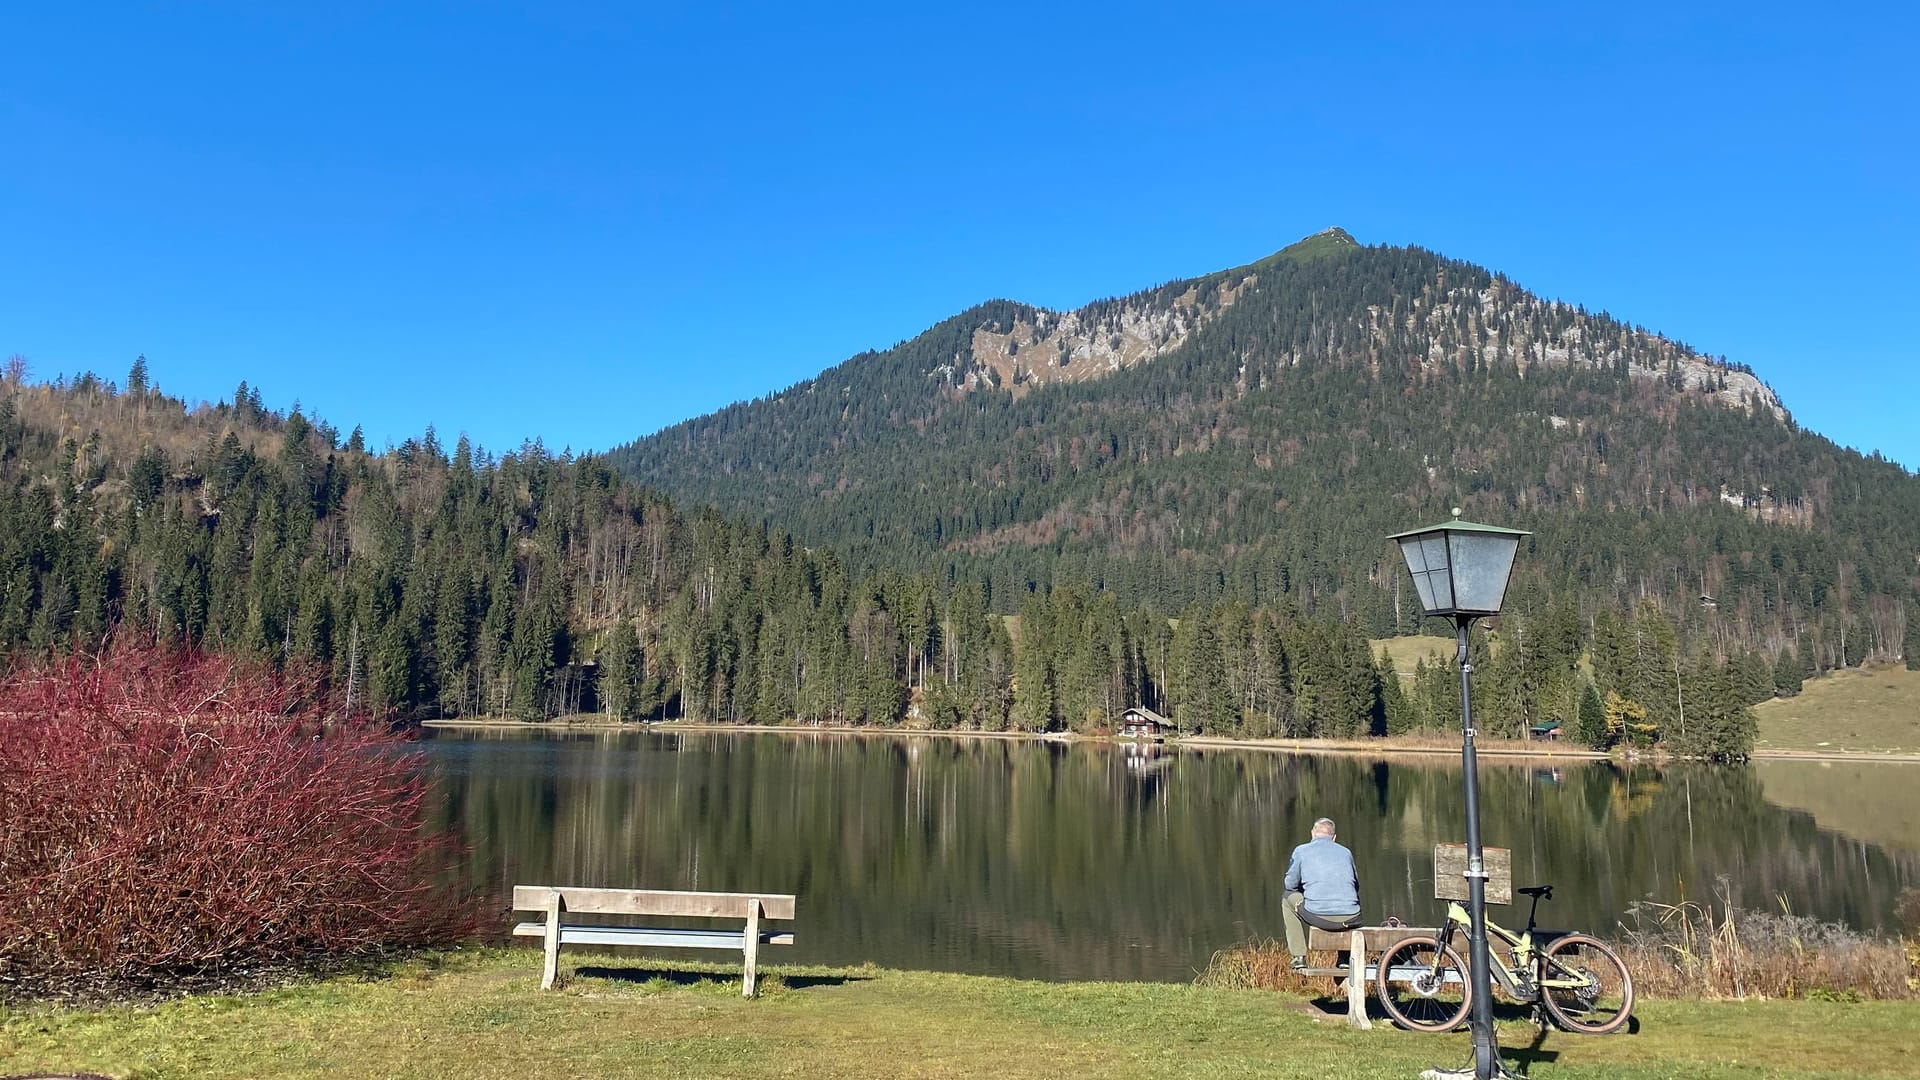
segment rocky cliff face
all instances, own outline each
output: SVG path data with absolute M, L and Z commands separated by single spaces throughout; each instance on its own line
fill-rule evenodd
M 1405 311 L 1388 312 L 1375 305 L 1368 308 L 1367 326 L 1383 346 L 1394 328 L 1427 340 L 1423 356 L 1426 366 L 1457 365 L 1468 361 L 1482 366 L 1511 365 L 1524 374 L 1534 366 L 1623 370 L 1634 378 L 1664 380 L 1674 391 L 1695 390 L 1729 408 L 1761 410 L 1780 420 L 1787 415 L 1776 394 L 1747 368 L 1711 358 L 1666 337 L 1640 329 L 1605 330 L 1583 309 L 1539 298 L 1506 281 L 1498 280 L 1488 288 L 1451 288 L 1440 294 L 1425 293 L 1411 298 Z
M 1016 320 L 1012 326 L 984 325 L 974 330 L 970 351 L 952 371 L 964 370 L 959 383 L 968 390 L 987 386 L 1011 388 L 1017 396 L 1042 385 L 1097 379 L 1155 359 L 1182 346 L 1196 327 L 1231 307 L 1238 295 L 1255 279 L 1251 273 L 1217 290 L 1207 303 L 1202 301 L 1200 287 L 1192 286 L 1168 300 L 1145 294 L 1063 313 L 1034 309 L 1030 317 Z
M 1428 286 L 1391 308 L 1372 304 L 1351 323 L 1367 332 L 1378 346 L 1374 361 L 1411 352 L 1432 370 L 1452 366 L 1512 366 L 1524 374 L 1533 367 L 1611 369 L 1639 379 L 1659 380 L 1675 391 L 1694 391 L 1731 409 L 1761 411 L 1783 420 L 1787 415 L 1776 394 L 1747 368 L 1708 356 L 1663 336 L 1590 315 L 1584 309 L 1534 296 L 1501 277 L 1490 285 Z M 926 373 L 961 390 L 1006 389 L 1018 397 L 1040 386 L 1095 380 L 1155 360 L 1182 347 L 1196 329 L 1221 316 L 1260 281 L 1259 263 L 1115 300 L 1099 301 L 1068 313 L 1025 307 L 1009 322 L 990 318 L 973 329 L 970 346 Z M 1305 239 L 1272 258 L 1316 257 L 1358 244 L 1346 231 L 1335 228 Z

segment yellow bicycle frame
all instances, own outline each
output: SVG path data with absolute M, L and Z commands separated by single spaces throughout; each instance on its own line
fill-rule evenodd
M 1500 926 L 1489 918 L 1485 921 L 1488 932 L 1511 946 L 1514 968 L 1509 968 L 1507 964 L 1491 947 L 1488 951 L 1491 973 L 1515 996 L 1524 998 L 1532 996 L 1521 991 L 1515 969 L 1525 972 L 1533 966 L 1534 942 L 1531 927 L 1517 935 Z M 1568 971 L 1568 977 L 1551 978 L 1543 966 L 1536 984 L 1539 988 L 1579 988 L 1588 984 L 1590 977 Z M 1465 908 L 1458 902 L 1448 902 L 1447 921 L 1470 931 L 1471 918 Z

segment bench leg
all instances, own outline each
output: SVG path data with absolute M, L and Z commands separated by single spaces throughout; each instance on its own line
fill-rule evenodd
M 743 996 L 750 999 L 754 996 L 756 988 L 756 974 L 759 927 L 760 902 L 755 898 L 749 900 L 747 907 L 746 924 L 743 946 L 744 958 Z
M 1366 1013 L 1365 977 L 1367 962 L 1367 953 L 1364 933 L 1359 930 L 1351 933 L 1347 983 L 1348 1007 L 1348 1022 L 1350 1026 L 1363 1030 L 1371 1030 L 1372 1024 Z
M 541 990 L 553 989 L 557 973 L 557 958 L 560 939 L 560 923 L 563 904 L 561 894 L 557 891 L 550 891 L 547 908 L 547 917 L 544 939 L 544 951 Z

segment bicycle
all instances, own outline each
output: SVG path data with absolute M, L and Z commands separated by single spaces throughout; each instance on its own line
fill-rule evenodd
M 1487 919 L 1489 970 L 1494 981 L 1511 999 L 1534 1006 L 1535 1021 L 1545 1028 L 1540 1009 L 1565 1031 L 1596 1035 L 1615 1033 L 1628 1023 L 1634 999 L 1631 975 L 1616 953 L 1599 940 L 1581 933 L 1536 930 L 1535 918 L 1541 899 L 1552 899 L 1552 885 L 1516 889 L 1533 900 L 1525 930 L 1517 935 Z M 1446 923 L 1438 933 L 1402 939 L 1381 956 L 1375 977 L 1377 996 L 1396 1025 L 1412 1031 L 1441 1032 L 1455 1030 L 1466 1022 L 1473 1002 L 1469 968 L 1451 942 L 1457 932 L 1464 941 L 1471 920 L 1462 905 L 1453 901 L 1448 907 Z

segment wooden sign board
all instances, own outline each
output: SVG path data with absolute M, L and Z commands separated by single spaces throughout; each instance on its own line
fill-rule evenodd
M 1469 898 L 1469 882 L 1464 876 L 1468 864 L 1467 847 L 1463 844 L 1436 844 L 1434 851 L 1434 882 L 1436 899 L 1466 902 Z M 1487 904 L 1510 905 L 1512 900 L 1511 853 L 1507 848 L 1483 847 L 1483 866 L 1488 875 L 1485 888 L 1485 900 Z

